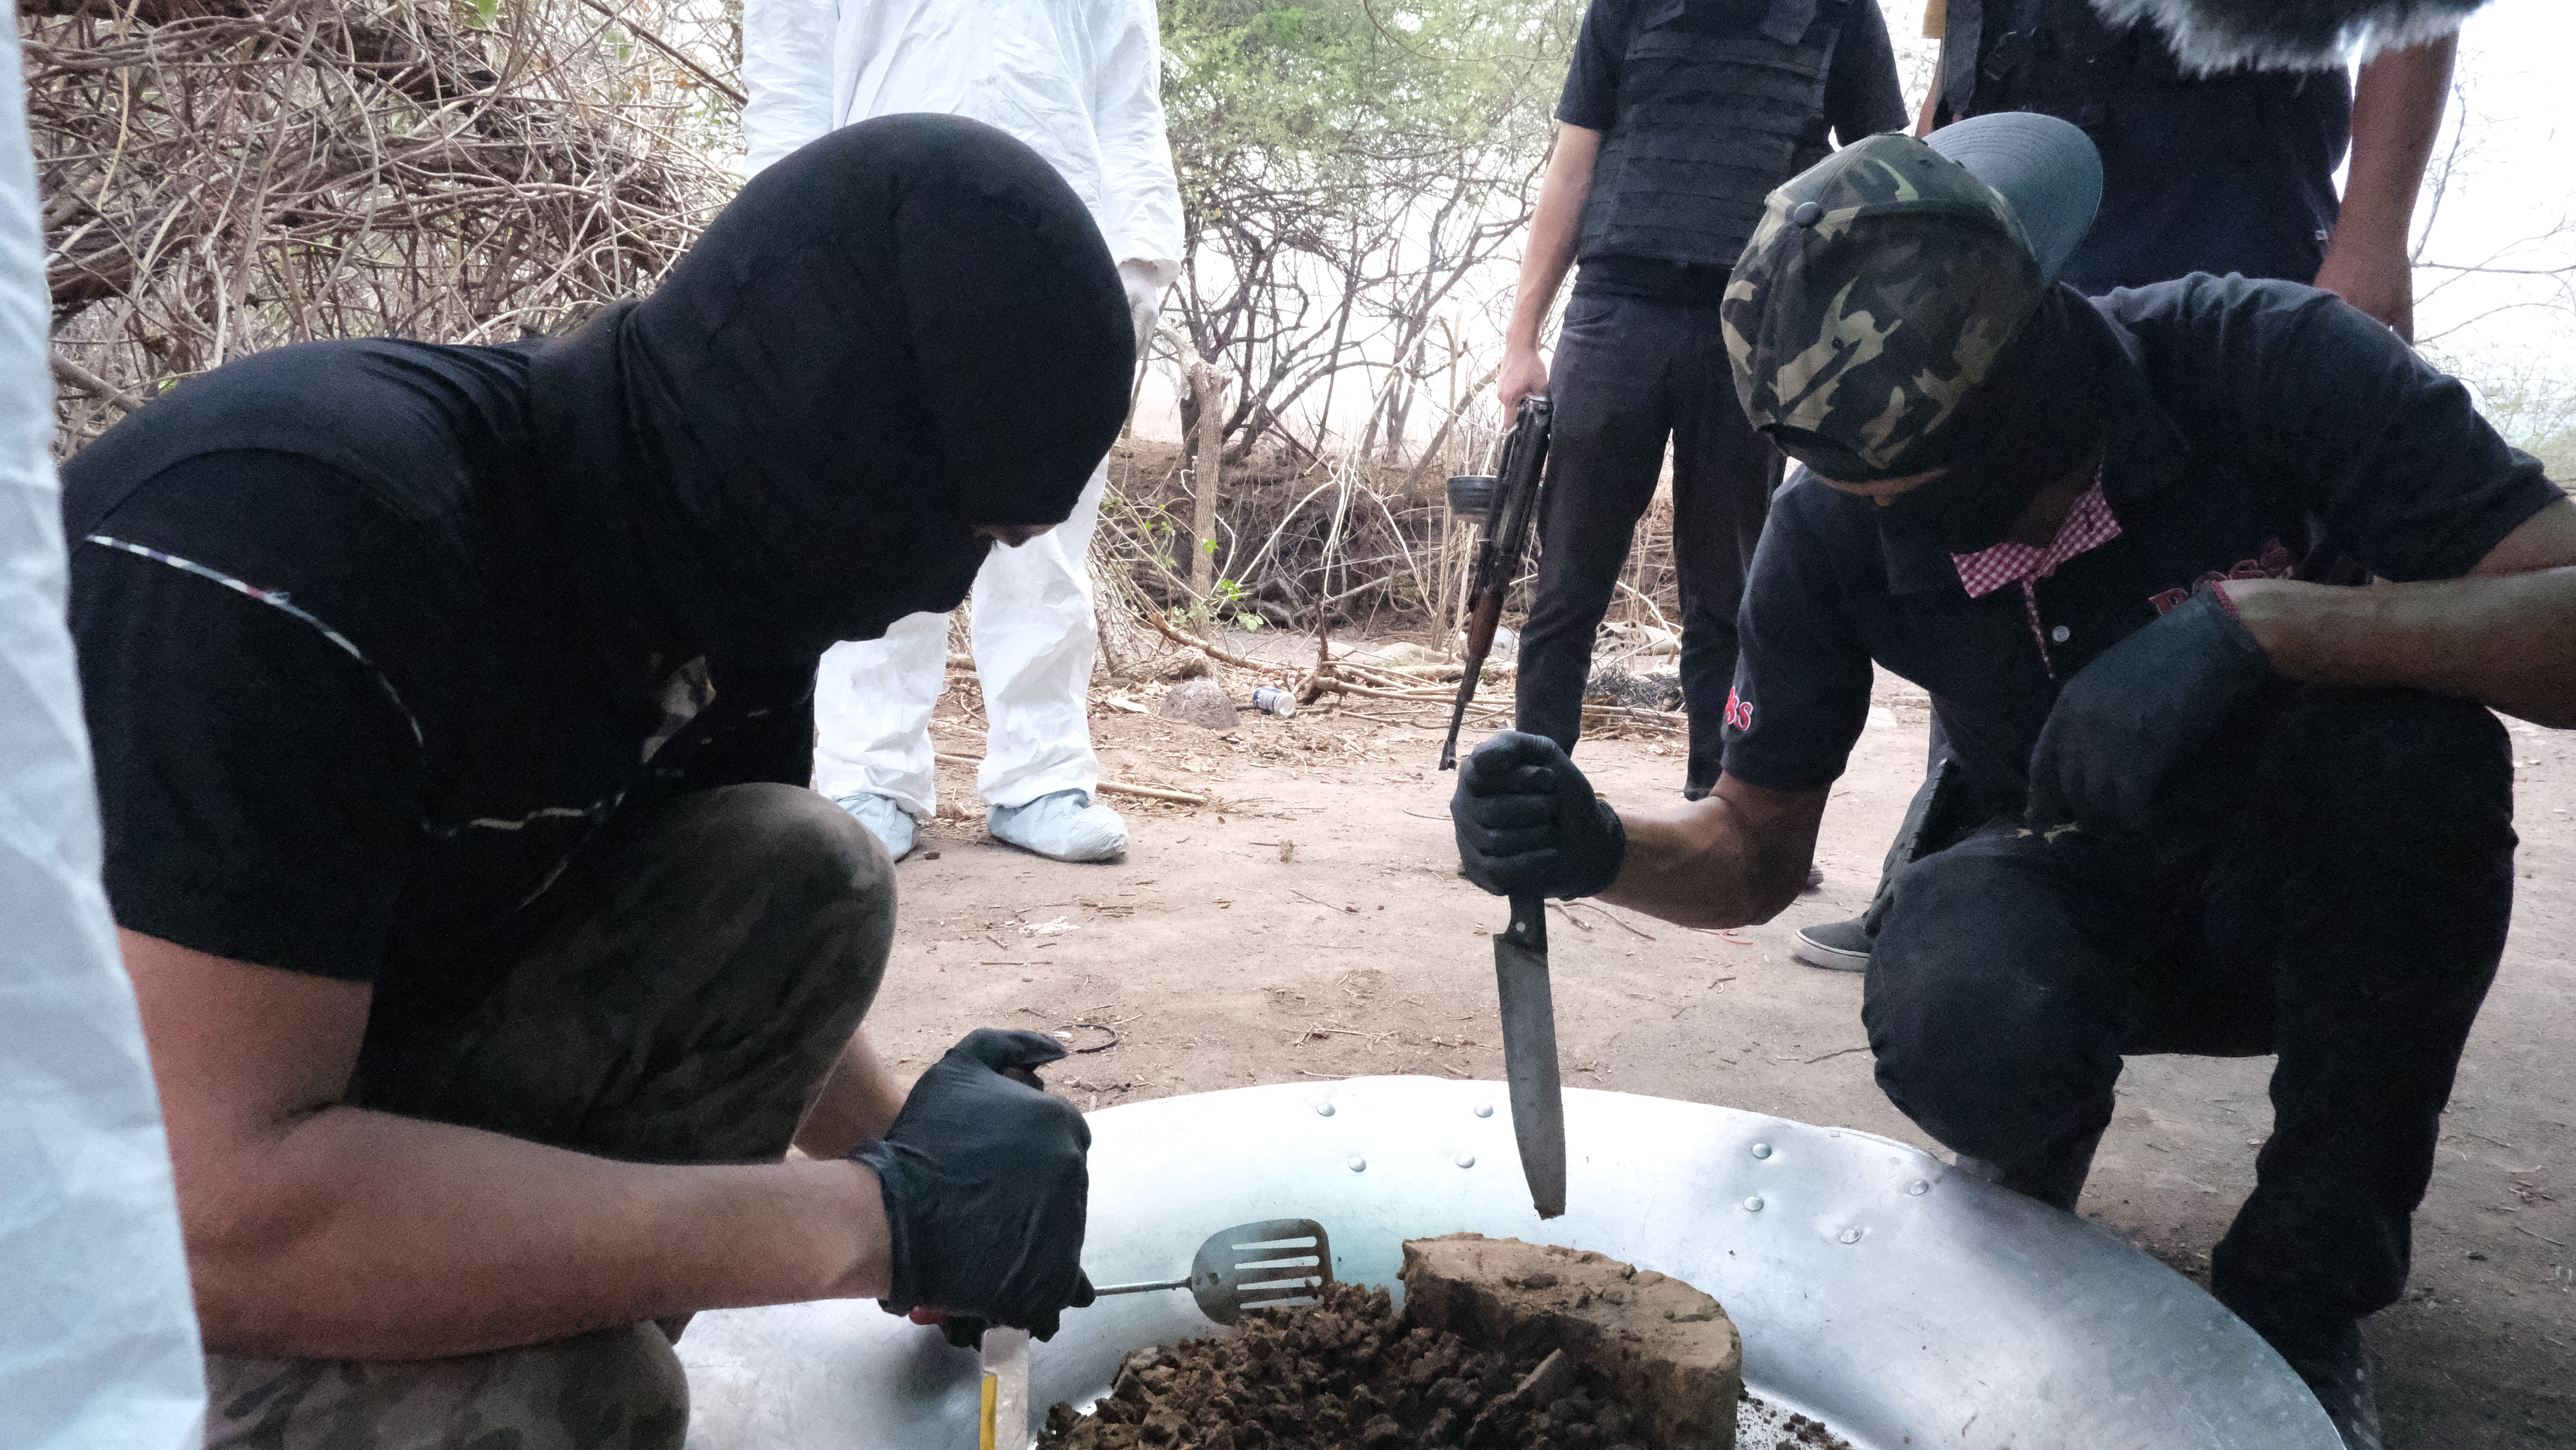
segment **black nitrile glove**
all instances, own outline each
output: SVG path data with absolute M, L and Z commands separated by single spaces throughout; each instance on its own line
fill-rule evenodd
M 1094 1292 L 1079 1263 L 1086 1222 L 1088 1126 L 1073 1105 L 1004 1075 L 1010 1069 L 1025 1071 L 1066 1056 L 1066 1047 L 1043 1033 L 987 1029 L 970 1032 L 918 1081 L 886 1137 L 862 1143 L 850 1155 L 879 1178 L 891 1239 L 891 1289 L 881 1304 L 893 1314 L 925 1309 L 945 1311 L 952 1343 L 980 1342 L 982 1321 L 1027 1328 L 1042 1341 L 1056 1333 L 1062 1309 L 1092 1304 Z
M 2089 832 L 2137 832 L 2152 822 L 2154 793 L 2180 762 L 2257 695 L 2270 672 L 2266 654 L 2220 592 L 2206 585 L 2164 616 L 2116 643 L 2067 681 L 2043 727 L 2032 758 L 2026 823 L 2042 830 L 2072 822 Z
M 955 1348 L 980 1349 L 983 1335 L 988 1325 L 987 1320 L 965 1315 L 951 1315 L 943 1311 L 917 1307 L 909 1311 L 907 1316 L 913 1323 L 940 1329 L 947 1342 Z M 880 1307 L 891 1313 L 903 1313 L 884 1301 L 880 1301 Z
M 1489 738 L 1461 763 L 1451 810 L 1465 877 L 1496 896 L 1536 894 L 1568 899 L 1601 891 L 1617 879 L 1626 850 L 1625 832 L 1615 809 L 1597 798 L 1586 778 L 1560 747 L 1546 737 L 1506 730 Z

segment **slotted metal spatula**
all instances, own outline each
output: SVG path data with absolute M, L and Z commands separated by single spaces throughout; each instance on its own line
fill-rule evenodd
M 1232 1326 L 1247 1308 L 1290 1307 L 1314 1302 L 1321 1289 L 1333 1282 L 1331 1250 L 1325 1228 L 1310 1219 L 1281 1219 L 1242 1224 L 1219 1231 L 1200 1245 L 1187 1278 L 1098 1287 L 1095 1293 L 1104 1296 L 1189 1288 L 1199 1309 L 1218 1324 Z

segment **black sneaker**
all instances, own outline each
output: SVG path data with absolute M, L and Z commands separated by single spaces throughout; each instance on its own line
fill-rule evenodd
M 1802 926 L 1792 933 L 1791 955 L 1797 960 L 1823 969 L 1858 972 L 1866 969 L 1872 952 L 1872 938 L 1864 929 L 1861 918 Z
M 2357 1320 L 2336 1314 L 2288 1311 L 2258 1302 L 2229 1305 L 2279 1351 L 2314 1393 L 2339 1434 L 2345 1450 L 2385 1450 L 2376 1399 L 2377 1364 L 2367 1348 Z
M 2385 1450 L 2375 1395 L 2377 1368 L 2365 1348 L 2324 1382 L 2311 1382 L 2311 1386 L 2341 1436 L 2345 1450 Z

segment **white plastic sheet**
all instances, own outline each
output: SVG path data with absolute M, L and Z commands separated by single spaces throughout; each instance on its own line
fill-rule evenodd
M 52 427 L 47 301 L 14 14 L 0 57 L 0 445 L 0 1445 L 16 1450 L 169 1450 L 202 1443 L 205 1387 L 164 1135 L 131 989 L 120 963 L 99 875 L 99 826 L 70 640 L 64 623 L 66 567 L 55 475 L 46 450 Z

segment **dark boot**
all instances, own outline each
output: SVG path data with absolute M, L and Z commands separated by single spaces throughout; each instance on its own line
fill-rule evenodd
M 2244 1302 L 2229 1305 L 2273 1346 L 2310 1387 L 2336 1427 L 2347 1450 L 2383 1450 L 2375 1390 L 2379 1371 L 2363 1340 L 2357 1319 L 2331 1311 L 2289 1309 L 2270 1302 Z

